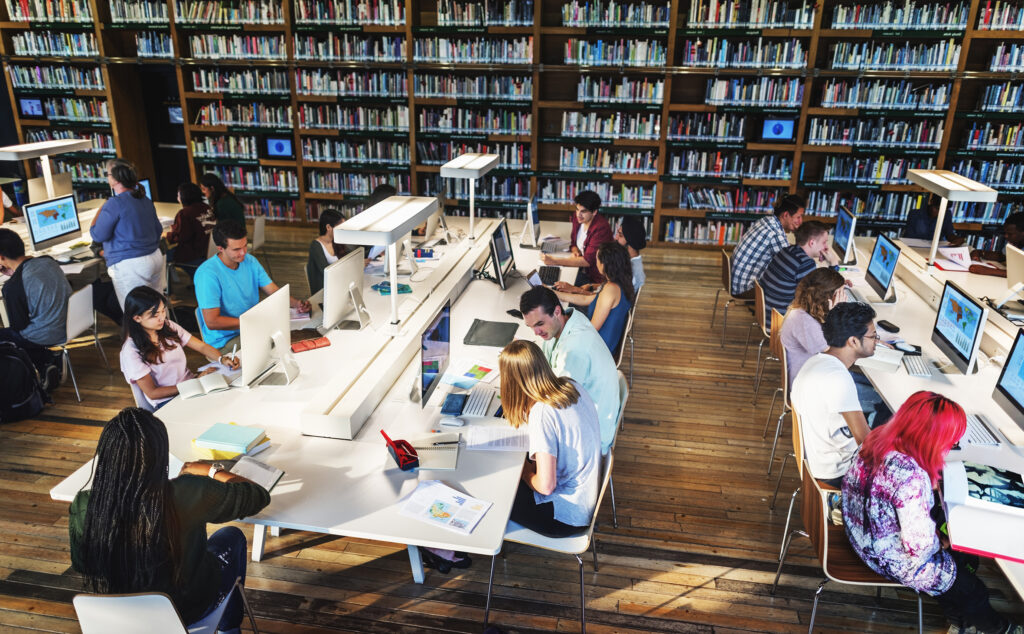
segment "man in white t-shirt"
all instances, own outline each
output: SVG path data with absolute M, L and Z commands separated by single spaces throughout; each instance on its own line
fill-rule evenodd
M 855 457 L 859 446 L 869 432 L 869 427 L 858 397 L 858 391 L 849 369 L 858 359 L 873 356 L 878 336 L 874 323 L 875 311 L 868 305 L 857 303 L 840 303 L 827 314 L 822 328 L 828 348 L 812 357 L 803 365 L 793 383 L 792 401 L 801 418 L 803 444 L 808 466 L 815 478 L 838 488 L 845 474 Z

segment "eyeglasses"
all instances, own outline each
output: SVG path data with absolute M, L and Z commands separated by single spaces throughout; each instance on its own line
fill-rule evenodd
M 867 338 L 876 340 L 877 341 L 881 339 L 880 335 L 877 332 L 871 335 L 867 335 L 867 334 L 861 337 L 861 339 Z

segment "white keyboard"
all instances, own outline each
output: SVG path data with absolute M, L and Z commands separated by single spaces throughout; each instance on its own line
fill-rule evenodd
M 847 301 L 852 302 L 864 304 L 868 304 L 868 303 L 862 294 L 853 288 L 851 287 L 845 287 L 846 292 L 847 296 Z
M 477 383 L 469 392 L 469 397 L 462 411 L 462 415 L 473 416 L 486 416 L 494 393 L 493 389 L 481 383 Z
M 932 373 L 931 371 L 932 365 L 924 356 L 911 356 L 905 354 L 902 358 L 902 362 L 909 375 L 926 378 L 930 377 Z
M 989 430 L 983 419 L 979 415 L 973 414 L 967 414 L 967 426 L 964 439 L 972 445 L 993 446 L 999 446 L 1001 443 Z

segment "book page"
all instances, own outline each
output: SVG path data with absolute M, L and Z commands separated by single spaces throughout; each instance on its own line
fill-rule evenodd
M 229 389 L 229 386 L 223 375 L 215 372 L 204 376 L 198 379 L 206 394 Z
M 518 430 L 511 427 L 497 426 L 469 426 L 466 435 L 466 448 L 472 450 L 511 451 L 524 452 L 529 450 L 529 436 L 525 429 Z
M 178 384 L 177 386 L 180 396 L 187 399 L 206 394 L 205 389 L 199 379 L 189 379 Z
M 280 469 L 272 466 L 255 459 L 249 456 L 242 456 L 230 470 L 231 473 L 244 477 L 259 485 L 270 492 L 285 473 Z

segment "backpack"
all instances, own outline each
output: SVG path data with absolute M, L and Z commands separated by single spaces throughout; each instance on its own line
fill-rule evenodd
M 22 349 L 12 342 L 0 342 L 0 376 L 5 377 L 0 383 L 0 423 L 14 422 L 37 415 L 47 403 L 52 402 L 44 390 L 38 371 L 26 351 Z

